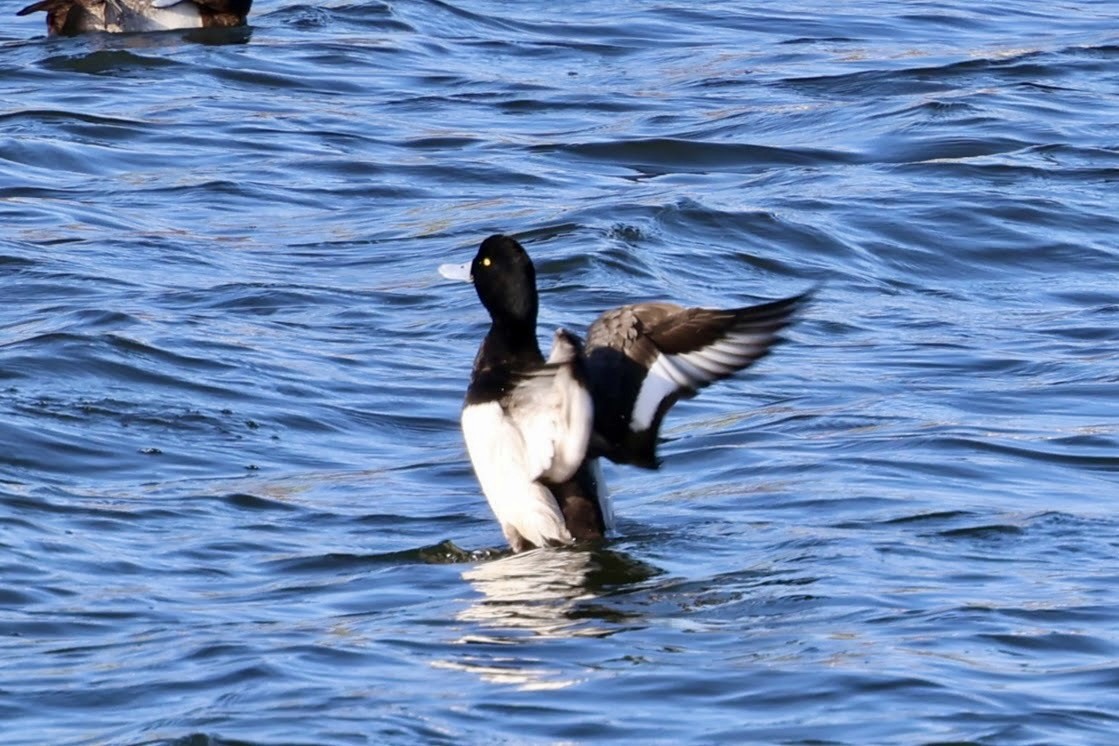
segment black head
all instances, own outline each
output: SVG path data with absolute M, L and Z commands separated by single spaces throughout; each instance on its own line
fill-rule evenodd
M 534 265 L 521 244 L 512 238 L 499 234 L 491 236 L 483 241 L 471 265 L 471 277 L 480 300 L 490 313 L 495 322 L 531 325 L 535 329 L 538 305 Z

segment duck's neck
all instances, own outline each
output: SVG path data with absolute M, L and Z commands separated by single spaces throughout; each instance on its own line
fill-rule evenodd
M 541 363 L 544 359 L 537 340 L 535 318 L 527 320 L 521 319 L 515 320 L 498 317 L 494 319 L 479 351 L 479 360 L 486 360 L 490 365 L 516 369 L 523 366 L 529 366 Z

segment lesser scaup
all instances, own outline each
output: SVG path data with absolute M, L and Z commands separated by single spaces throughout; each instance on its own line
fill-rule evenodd
M 588 329 L 585 344 L 565 329 L 556 331 L 549 359 L 543 357 L 536 336 L 538 300 L 534 265 L 521 244 L 509 236 L 495 235 L 485 239 L 470 264 L 440 266 L 442 276 L 471 281 L 492 322 L 475 359 L 460 423 L 476 477 L 513 551 L 601 538 L 612 526 L 612 514 L 598 461 L 601 456 L 618 463 L 657 469 L 656 442 L 663 417 L 678 399 L 694 396 L 699 389 L 743 369 L 766 354 L 808 294 L 754 306 L 725 310 L 683 307 L 665 302 L 638 303 L 605 311 Z
M 138 32 L 213 27 L 231 27 L 243 25 L 250 11 L 252 0 L 41 0 L 16 12 L 21 16 L 40 11 L 46 12 L 48 33 L 52 35 L 71 35 L 89 32 Z

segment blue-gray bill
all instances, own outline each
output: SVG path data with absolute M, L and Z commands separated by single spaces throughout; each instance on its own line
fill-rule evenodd
M 440 265 L 438 269 L 440 275 L 447 279 L 468 282 L 473 282 L 471 271 L 471 262 L 459 264 L 448 263 Z

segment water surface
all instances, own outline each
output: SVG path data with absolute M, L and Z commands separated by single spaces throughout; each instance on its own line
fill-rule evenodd
M 42 18 L 8 18 L 0 44 L 0 729 L 11 744 L 676 743 L 1105 743 L 1119 727 L 1119 527 L 1114 508 L 1119 478 L 1119 243 L 1119 46 L 1113 3 L 783 3 L 375 3 L 290 4 L 258 0 L 247 30 L 45 39 Z M 442 282 L 435 266 L 468 259 L 481 239 L 497 230 L 519 236 L 539 264 L 542 339 L 558 324 L 582 330 L 605 306 L 656 297 L 703 305 L 744 304 L 823 286 L 786 344 L 748 373 L 679 405 L 667 422 L 661 472 L 608 469 L 621 531 L 607 546 L 509 556 L 468 467 L 456 419 L 485 316 L 470 287 Z

